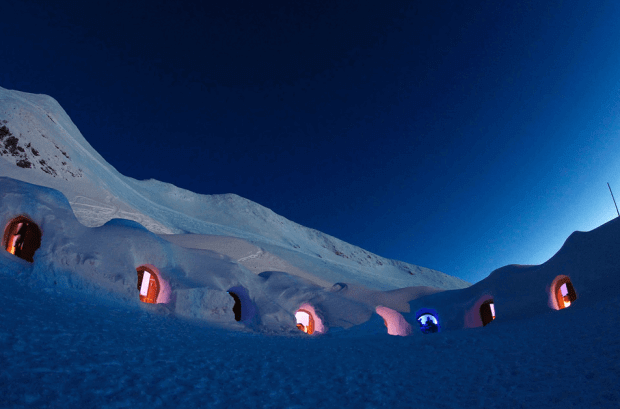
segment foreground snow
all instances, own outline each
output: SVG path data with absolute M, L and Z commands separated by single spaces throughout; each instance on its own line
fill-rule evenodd
M 495 322 L 483 328 L 448 331 L 420 337 L 398 337 L 349 331 L 333 331 L 320 337 L 268 337 L 205 327 L 175 318 L 159 316 L 139 309 L 91 301 L 87 298 L 28 288 L 13 277 L 0 276 L 0 322 L 0 408 L 139 408 L 143 407 L 278 408 L 609 408 L 619 407 L 620 361 L 620 297 L 608 298 L 588 308 L 581 308 L 578 302 L 569 308 L 540 315 L 530 319 L 505 323 Z

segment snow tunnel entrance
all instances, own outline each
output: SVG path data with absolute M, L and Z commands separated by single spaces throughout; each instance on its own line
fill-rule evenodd
M 235 318 L 236 321 L 241 321 L 242 315 L 242 307 L 241 300 L 237 294 L 231 291 L 228 291 L 229 295 L 235 300 L 235 303 L 233 307 L 233 311 Z
M 299 309 L 295 314 L 296 319 L 297 323 L 297 328 L 304 332 L 311 335 L 314 331 L 314 319 L 311 312 L 304 309 Z
M 569 278 L 565 277 L 560 279 L 556 282 L 555 289 L 555 296 L 557 301 L 558 309 L 563 309 L 569 307 L 577 298 L 577 296 L 573 286 Z
M 495 319 L 495 312 L 494 303 L 492 299 L 491 299 L 482 303 L 481 307 L 480 308 L 480 314 L 482 321 L 483 326 L 485 326 L 491 322 Z
M 417 321 L 419 322 L 420 328 L 423 334 L 435 333 L 439 331 L 439 327 L 437 319 L 435 316 L 429 313 L 427 313 L 418 317 Z
M 137 286 L 139 293 L 140 301 L 147 303 L 157 303 L 157 298 L 159 294 L 160 290 L 160 285 L 159 280 L 156 273 L 149 268 L 145 266 L 141 266 L 136 269 L 138 278 Z
M 36 251 L 41 246 L 41 231 L 35 222 L 24 216 L 18 216 L 10 221 L 5 229 L 3 240 L 3 245 L 8 252 L 29 262 L 34 262 L 33 258 Z

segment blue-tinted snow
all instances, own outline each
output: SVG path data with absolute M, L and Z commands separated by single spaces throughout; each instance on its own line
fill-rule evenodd
M 229 408 L 511 408 L 614 408 L 620 406 L 620 330 L 620 296 L 608 297 L 587 308 L 570 308 L 554 311 L 525 320 L 491 324 L 483 328 L 449 331 L 418 337 L 398 337 L 354 331 L 342 331 L 311 338 L 263 336 L 211 328 L 151 313 L 144 309 L 110 304 L 94 299 L 28 287 L 12 277 L 0 276 L 0 402 L 1 408 L 159 408 L 180 407 Z
M 575 232 L 552 259 L 540 266 L 506 266 L 473 286 L 461 290 L 365 292 L 354 285 L 338 284 L 329 289 L 319 289 L 298 277 L 275 271 L 257 276 L 217 252 L 179 248 L 142 229 L 120 223 L 89 229 L 77 223 L 65 199 L 52 190 L 2 177 L 0 215 L 3 221 L 27 210 L 43 231 L 42 245 L 31 264 L 0 250 L 0 407 L 127 408 L 147 407 L 350 408 L 410 407 L 427 408 L 611 408 L 620 406 L 620 338 L 619 279 L 620 217 L 590 232 Z M 179 310 L 163 304 L 149 305 L 138 302 L 134 266 L 149 254 L 169 277 L 177 279 L 175 292 L 202 291 L 199 303 L 188 302 Z M 407 299 L 410 312 L 402 314 L 415 328 L 408 337 L 388 336 L 382 318 L 358 300 L 366 294 L 371 305 L 394 298 L 395 309 Z M 300 300 L 319 299 L 317 306 L 329 328 L 326 334 L 309 337 L 295 329 L 292 317 L 295 306 Z M 247 324 L 233 322 L 232 299 L 224 294 L 235 283 L 243 282 L 257 305 L 258 321 Z M 569 275 L 579 298 L 568 308 L 559 311 L 548 306 L 548 287 L 555 276 Z M 468 314 L 485 296 L 495 299 L 497 319 L 485 327 L 465 329 Z M 424 336 L 415 324 L 420 305 L 435 312 L 443 331 Z M 202 265 L 206 271 L 187 270 Z
M 67 197 L 79 221 L 90 228 L 100 226 L 112 219 L 128 219 L 136 221 L 152 232 L 160 234 L 185 233 L 226 236 L 247 240 L 290 264 L 286 271 L 295 275 L 302 269 L 301 276 L 315 275 L 317 283 L 344 281 L 352 281 L 377 290 L 387 290 L 413 286 L 427 286 L 444 289 L 463 288 L 471 285 L 458 278 L 427 268 L 384 258 L 321 232 L 302 226 L 276 214 L 269 209 L 234 194 L 218 195 L 200 195 L 157 180 L 139 181 L 123 176 L 93 149 L 61 106 L 52 97 L 8 90 L 0 87 L 0 120 L 17 139 L 17 149 L 23 149 L 18 156 L 0 156 L 0 175 L 56 189 Z M 20 161 L 28 161 L 30 168 L 17 166 Z

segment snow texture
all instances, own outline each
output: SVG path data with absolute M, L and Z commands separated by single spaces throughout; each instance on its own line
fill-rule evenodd
M 0 122 L 2 127 L 0 145 L 5 145 L 5 150 L 0 149 L 0 175 L 27 182 L 56 189 L 66 196 L 78 220 L 87 227 L 100 227 L 113 218 L 128 219 L 138 222 L 151 232 L 162 235 L 193 234 L 245 239 L 245 246 L 256 249 L 238 258 L 247 257 L 245 265 L 257 274 L 274 268 L 312 281 L 322 287 L 337 282 L 352 282 L 377 290 L 387 290 L 415 286 L 426 286 L 444 289 L 464 288 L 471 285 L 462 280 L 431 269 L 384 258 L 325 234 L 290 221 L 262 206 L 233 194 L 217 195 L 200 195 L 157 180 L 138 181 L 121 175 L 92 148 L 59 104 L 52 97 L 7 90 L 0 87 Z M 217 240 L 201 239 L 199 246 L 218 247 Z M 20 167 L 20 161 L 29 161 L 30 167 Z M 183 239 L 169 238 L 177 243 Z M 186 240 L 180 245 L 188 245 Z
M 251 408 L 395 408 L 607 408 L 620 407 L 620 329 L 620 217 L 591 231 L 573 233 L 553 257 L 539 266 L 506 265 L 471 287 L 438 272 L 385 259 L 289 221 L 260 206 L 234 195 L 200 196 L 168 186 L 168 200 L 161 181 L 136 182 L 119 175 L 91 149 L 52 98 L 0 90 L 1 133 L 7 153 L 0 158 L 0 225 L 5 230 L 0 257 L 0 408 L 246 407 Z M 48 115 L 58 138 L 51 141 L 73 158 L 84 158 L 70 165 L 82 170 L 70 184 L 49 182 L 70 177 L 55 167 L 56 177 L 39 167 L 20 167 L 17 161 L 33 161 L 25 149 L 40 139 L 25 134 L 43 131 L 42 120 Z M 71 199 L 60 188 L 80 186 L 89 200 L 104 200 L 117 210 L 98 220 L 127 211 L 140 221 L 111 217 L 99 226 L 82 225 Z M 41 243 L 30 263 L 6 251 L 8 228 L 16 216 L 25 216 L 41 230 Z M 146 265 L 162 284 L 155 304 L 141 303 L 137 268 Z M 295 312 L 302 306 L 313 313 L 318 329 L 311 337 L 296 328 Z M 560 309 L 559 285 L 569 279 L 576 296 L 568 308 Z M 417 318 L 432 313 L 440 331 L 424 335 Z M 492 299 L 497 317 L 483 328 L 480 306 Z M 416 285 L 397 286 L 407 281 L 398 275 L 407 269 L 417 270 Z M 37 143 L 35 149 L 52 163 L 53 148 Z M 125 195 L 136 192 L 142 199 L 131 201 Z M 176 200 L 187 204 L 171 209 Z

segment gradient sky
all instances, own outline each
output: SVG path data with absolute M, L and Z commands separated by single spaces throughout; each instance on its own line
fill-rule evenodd
M 506 264 L 540 264 L 553 255 L 574 230 L 590 230 L 617 216 L 606 182 L 620 195 L 620 11 L 619 1 L 387 1 L 288 1 L 164 2 L 159 0 L 99 2 L 4 0 L 0 14 L 0 87 L 50 95 L 62 105 L 90 144 L 120 173 L 138 179 L 154 178 L 202 194 L 234 193 L 258 203 L 291 220 L 329 234 L 380 255 L 427 267 L 476 282 Z

